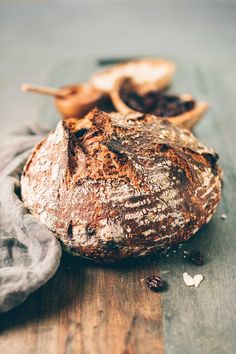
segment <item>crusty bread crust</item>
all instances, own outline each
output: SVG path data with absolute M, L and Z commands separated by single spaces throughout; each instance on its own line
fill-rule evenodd
M 221 188 L 221 171 L 216 162 L 218 157 L 214 152 L 198 142 L 190 132 L 174 126 L 170 123 L 149 115 L 131 114 L 124 116 L 118 113 L 109 115 L 94 108 L 82 121 L 71 119 L 58 123 L 56 130 L 36 146 L 26 165 L 21 179 L 22 197 L 25 204 L 34 216 L 49 228 L 62 242 L 66 249 L 74 254 L 105 262 L 115 261 L 130 256 L 139 256 L 149 254 L 156 250 L 188 239 L 204 224 L 210 220 L 220 200 Z

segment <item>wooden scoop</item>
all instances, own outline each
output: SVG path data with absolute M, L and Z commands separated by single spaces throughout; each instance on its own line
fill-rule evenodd
M 27 92 L 33 92 L 51 96 L 55 97 L 55 104 L 57 108 L 64 118 L 74 117 L 81 118 L 85 115 L 94 107 L 100 102 L 104 95 L 101 91 L 97 89 L 88 83 L 83 84 L 75 85 L 70 85 L 60 88 L 54 88 L 42 86 L 37 86 L 29 84 L 23 84 L 21 87 L 22 91 Z

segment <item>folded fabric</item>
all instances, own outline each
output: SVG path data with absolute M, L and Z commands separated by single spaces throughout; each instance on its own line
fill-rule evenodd
M 47 282 L 54 274 L 59 266 L 61 254 L 61 248 L 60 244 L 51 232 L 32 216 L 24 206 L 20 199 L 20 178 L 23 166 L 34 144 L 43 138 L 43 134 L 32 127 L 29 129 L 15 135 L 2 140 L 0 144 L 0 252 L 0 312 L 7 311 L 24 301 L 28 295 Z

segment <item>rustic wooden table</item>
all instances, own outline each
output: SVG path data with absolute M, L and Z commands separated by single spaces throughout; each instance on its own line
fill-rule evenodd
M 176 61 L 178 70 L 173 85 L 173 91 L 187 91 L 210 102 L 210 110 L 194 131 L 200 140 L 215 148 L 220 155 L 220 163 L 224 171 L 224 187 L 222 201 L 213 220 L 199 231 L 197 235 L 183 245 L 182 251 L 171 251 L 165 255 L 125 262 L 110 266 L 99 266 L 90 262 L 64 255 L 60 266 L 55 276 L 44 286 L 32 295 L 21 305 L 8 313 L 0 315 L 0 353 L 11 354 L 27 354 L 36 353 L 63 354 L 91 353 L 104 354 L 164 353 L 171 354 L 234 354 L 236 346 L 236 303 L 235 299 L 236 281 L 236 266 L 235 262 L 236 242 L 235 234 L 236 194 L 236 168 L 235 157 L 236 147 L 235 130 L 236 126 L 234 85 L 236 74 L 233 65 L 236 56 L 234 50 L 231 57 L 222 55 L 223 61 L 212 54 L 217 53 L 217 44 L 214 49 L 208 48 L 209 58 L 202 52 L 203 61 L 197 54 L 189 57 L 179 55 L 177 51 L 167 53 L 169 58 Z M 72 59 L 63 61 L 58 58 L 57 65 L 50 67 L 50 77 L 44 83 L 60 85 L 85 79 L 91 71 L 98 67 L 97 56 L 87 55 L 78 55 Z M 149 274 L 157 273 L 167 280 L 169 287 L 167 291 L 160 294 L 154 293 L 147 289 L 143 281 Z M 45 99 L 41 108 L 37 112 L 38 120 L 45 125 L 54 126 L 58 118 L 50 101 Z M 199 249 L 206 255 L 207 261 L 203 267 L 197 267 L 190 264 L 183 258 L 183 250 Z M 202 273 L 205 279 L 198 289 L 185 287 L 181 276 L 185 270 L 191 274 Z M 120 54 L 134 55 L 120 46 Z M 214 21 L 225 11 L 220 7 Z M 230 10 L 235 9 L 230 3 L 228 13 L 231 20 Z M 227 220 L 220 219 L 223 213 L 227 215 Z M 36 98 L 27 97 L 29 101 L 36 102 Z M 232 22 L 224 24 L 231 28 Z M 198 17 L 203 12 L 198 9 Z M 142 8 L 139 3 L 139 15 Z M 205 42 L 204 49 L 208 50 Z M 193 35 L 197 33 L 193 28 Z M 27 101 L 24 97 L 25 106 Z

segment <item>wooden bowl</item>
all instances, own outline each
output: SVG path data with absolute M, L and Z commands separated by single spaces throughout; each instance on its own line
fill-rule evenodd
M 156 117 L 165 120 L 167 120 L 178 126 L 189 129 L 191 130 L 202 117 L 204 113 L 208 107 L 208 103 L 201 101 L 195 101 L 195 107 L 192 109 L 177 116 L 169 117 L 162 117 L 158 116 Z M 115 82 L 114 88 L 110 94 L 114 106 L 118 112 L 125 114 L 132 112 L 137 112 L 125 104 L 121 97 L 120 93 L 122 85 L 125 79 L 120 79 Z M 193 100 L 192 95 L 186 93 L 178 96 L 184 101 L 188 101 Z
M 101 101 L 104 95 L 101 91 L 97 89 L 88 83 L 76 85 L 69 85 L 62 88 L 62 90 L 66 90 L 69 92 L 63 96 L 55 96 L 55 102 L 56 107 L 64 118 L 77 117 L 79 118 L 84 116 Z
M 145 59 L 140 59 L 134 60 L 119 64 L 101 71 L 97 72 L 91 76 L 89 82 L 97 89 L 101 91 L 105 92 L 109 94 L 113 91 L 117 81 L 118 80 L 126 78 L 130 78 L 134 84 L 138 92 L 143 93 L 147 92 L 153 89 L 162 89 L 169 85 L 172 79 L 175 72 L 175 64 L 169 61 L 161 59 L 143 58 Z

